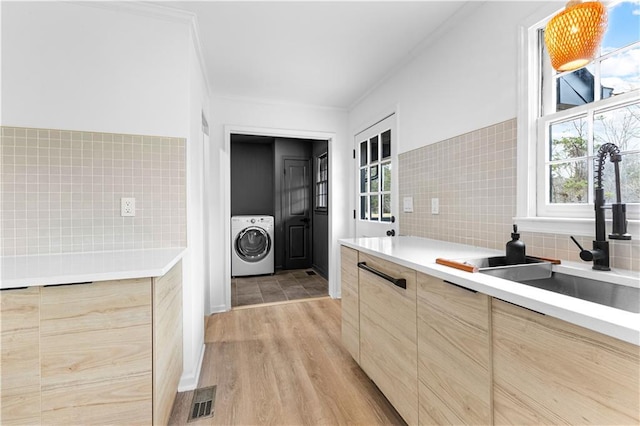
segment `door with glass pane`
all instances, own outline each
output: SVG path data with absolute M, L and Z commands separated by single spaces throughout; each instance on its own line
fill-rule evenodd
M 396 164 L 397 137 L 395 125 L 396 119 L 395 115 L 391 115 L 378 123 L 355 136 L 356 165 L 356 237 L 396 235 L 398 229 L 397 214 L 397 198 L 398 188 Z

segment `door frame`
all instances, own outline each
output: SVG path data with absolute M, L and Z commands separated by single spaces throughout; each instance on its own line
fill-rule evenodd
M 313 131 L 234 125 L 224 125 L 224 144 L 221 154 L 220 163 L 223 194 L 223 260 L 223 292 L 225 311 L 231 310 L 231 168 L 230 155 L 232 134 L 247 134 L 261 136 L 324 140 L 328 140 L 328 160 L 331 174 L 333 143 L 336 139 L 336 133 Z M 339 297 L 339 284 L 330 278 L 335 275 L 330 272 L 336 267 L 329 258 L 329 274 L 328 287 L 329 295 L 333 298 Z M 333 236 L 333 217 L 335 213 L 329 204 L 329 244 Z M 331 198 L 332 190 L 332 180 L 330 176 L 329 181 L 329 193 Z M 211 286 L 217 280 L 210 280 Z

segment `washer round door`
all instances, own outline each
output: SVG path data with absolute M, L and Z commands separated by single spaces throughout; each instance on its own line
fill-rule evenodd
M 248 227 L 241 231 L 238 235 L 235 242 L 235 248 L 236 252 L 241 259 L 248 262 L 257 262 L 264 258 L 268 254 L 271 247 L 271 239 L 267 232 L 263 228 L 257 227 Z

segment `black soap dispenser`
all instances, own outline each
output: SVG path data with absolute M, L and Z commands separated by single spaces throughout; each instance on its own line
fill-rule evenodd
M 526 263 L 525 246 L 524 242 L 519 239 L 520 235 L 517 231 L 517 226 L 515 223 L 513 226 L 513 233 L 511 234 L 512 240 L 506 244 L 506 265 L 513 265 L 522 264 Z

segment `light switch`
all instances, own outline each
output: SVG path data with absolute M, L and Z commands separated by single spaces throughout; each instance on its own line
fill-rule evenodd
M 403 212 L 408 213 L 412 213 L 413 211 L 413 197 L 404 197 L 403 200 Z
M 432 198 L 431 201 L 431 213 L 435 215 L 435 214 L 439 214 L 439 198 Z

